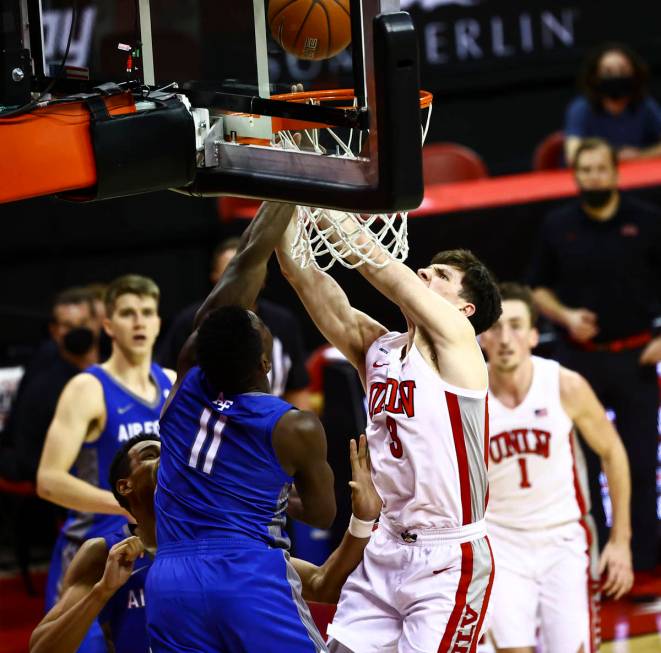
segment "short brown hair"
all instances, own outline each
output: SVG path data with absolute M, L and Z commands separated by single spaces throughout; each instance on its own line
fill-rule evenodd
M 113 280 L 106 289 L 104 300 L 108 317 L 112 315 L 118 297 L 125 294 L 134 294 L 140 296 L 146 296 L 154 298 L 158 305 L 160 298 L 160 291 L 156 283 L 151 279 L 144 276 L 132 274 L 128 274 Z
M 431 265 L 445 264 L 463 272 L 461 297 L 474 304 L 476 309 L 474 314 L 468 318 L 477 334 L 482 333 L 498 320 L 502 311 L 500 294 L 495 279 L 488 269 L 471 251 L 463 249 L 441 251 L 431 259 Z
M 607 149 L 609 152 L 612 164 L 617 170 L 618 164 L 618 159 L 616 151 L 610 143 L 600 138 L 586 138 L 581 141 L 573 156 L 571 163 L 572 166 L 576 171 L 579 158 L 583 152 L 603 148 Z
M 538 312 L 534 302 L 532 291 L 530 287 L 516 282 L 502 282 L 499 286 L 501 297 L 503 301 L 510 300 L 517 300 L 523 302 L 526 306 L 529 313 L 531 326 L 535 327 L 538 317 Z

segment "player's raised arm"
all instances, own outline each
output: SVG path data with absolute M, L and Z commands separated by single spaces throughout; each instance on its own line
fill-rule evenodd
M 75 653 L 81 644 L 90 627 L 110 598 L 129 578 L 135 561 L 144 550 L 141 540 L 136 537 L 130 537 L 114 545 L 109 552 L 102 537 L 86 541 L 74 558 L 65 576 L 61 598 L 36 627 L 30 639 L 30 653 Z
M 375 264 L 384 264 L 382 268 L 375 265 L 360 265 L 357 269 L 364 278 L 385 296 L 398 305 L 408 320 L 416 326 L 421 327 L 432 339 L 436 345 L 449 344 L 453 346 L 468 341 L 472 344 L 475 338 L 476 330 L 469 319 L 477 311 L 477 306 L 468 297 L 463 306 L 458 307 L 440 294 L 431 289 L 437 276 L 447 282 L 453 283 L 453 278 L 443 276 L 452 273 L 446 266 L 429 265 L 417 274 L 407 266 L 397 261 L 390 260 L 386 253 L 374 253 Z M 355 217 L 345 213 L 345 219 L 340 222 L 342 228 L 349 233 L 355 231 Z M 353 263 L 357 263 L 357 257 L 349 255 L 348 260 Z M 368 235 L 363 235 L 362 239 L 367 243 Z M 484 267 L 484 274 L 488 273 Z
M 364 550 L 370 538 L 373 524 L 381 511 L 381 500 L 374 487 L 371 477 L 366 436 L 362 434 L 357 445 L 355 440 L 350 440 L 350 455 L 352 471 L 352 479 L 350 483 L 352 494 L 352 520 L 340 544 L 320 567 L 294 557 L 290 560 L 301 578 L 303 596 L 305 600 L 327 603 L 338 603 L 341 589 L 349 575 L 358 565 L 362 559 Z
M 85 373 L 76 376 L 66 385 L 60 397 L 53 420 L 47 434 L 37 474 L 37 493 L 41 498 L 67 508 L 83 512 L 126 515 L 126 511 L 120 507 L 111 492 L 99 488 L 71 474 L 71 469 L 91 427 L 104 427 L 98 422 L 105 419 L 105 408 L 102 388 L 97 379 Z
M 319 330 L 329 342 L 339 349 L 357 370 L 364 382 L 365 353 L 373 341 L 387 332 L 386 328 L 362 312 L 351 306 L 345 292 L 331 276 L 311 266 L 303 269 L 293 260 L 290 253 L 295 227 L 290 224 L 276 250 L 282 273 L 296 292 Z
M 602 552 L 599 573 L 608 572 L 602 590 L 608 595 L 612 595 L 617 599 L 630 590 L 633 583 L 632 561 L 630 544 L 631 536 L 630 510 L 631 484 L 629 468 L 626 452 L 618 434 L 608 418 L 604 409 L 586 380 L 578 374 L 565 368 L 561 368 L 560 377 L 560 388 L 563 407 L 577 427 L 588 445 L 600 458 L 603 469 L 607 479 L 613 512 L 613 523 L 608 541 Z
M 265 280 L 268 261 L 293 214 L 294 206 L 290 204 L 271 202 L 263 202 L 256 215 L 242 235 L 237 251 L 221 278 L 209 294 L 196 314 L 193 332 L 183 347 L 178 359 L 177 370 L 179 378 L 183 377 L 193 364 L 193 353 L 196 330 L 207 315 L 220 306 L 234 305 L 249 309 L 253 306 Z

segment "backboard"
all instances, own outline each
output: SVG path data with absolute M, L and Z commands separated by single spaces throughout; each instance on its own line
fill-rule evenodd
M 352 44 L 337 56 L 323 61 L 304 61 L 284 52 L 272 37 L 267 22 L 268 0 L 79 0 L 24 0 L 40 17 L 40 34 L 33 26 L 30 39 L 37 81 L 46 84 L 66 49 L 74 4 L 78 14 L 67 61 L 68 83 L 88 88 L 105 81 L 126 82 L 138 74 L 149 88 L 166 88 L 186 96 L 192 109 L 208 109 L 209 120 L 197 116 L 196 126 L 207 144 L 205 157 L 200 157 L 195 182 L 180 191 L 195 195 L 226 195 L 284 200 L 315 206 L 371 212 L 416 208 L 423 198 L 417 38 L 409 15 L 399 10 L 399 0 L 350 0 Z M 296 118 L 320 136 L 312 126 L 331 126 L 343 140 L 352 139 L 354 154 L 349 156 L 332 142 L 323 143 L 316 153 L 282 148 L 273 126 Z M 272 96 L 290 91 L 293 84 L 303 84 L 306 91 L 337 88 L 354 88 L 355 101 L 334 106 L 273 100 Z

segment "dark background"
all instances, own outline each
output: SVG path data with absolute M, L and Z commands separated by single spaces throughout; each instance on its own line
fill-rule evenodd
M 661 98 L 661 3 L 642 0 L 624 2 L 477 0 L 474 6 L 438 4 L 438 0 L 403 1 L 413 14 L 419 31 L 423 86 L 435 92 L 435 102 L 429 141 L 446 140 L 470 145 L 485 158 L 492 175 L 528 171 L 534 147 L 543 136 L 562 127 L 565 106 L 575 93 L 575 78 L 581 59 L 589 48 L 609 39 L 626 40 L 649 61 L 653 75 L 652 93 Z M 217 217 L 216 201 L 187 198 L 173 193 L 160 193 L 78 206 L 49 197 L 0 206 L 0 363 L 21 362 L 45 330 L 48 303 L 54 292 L 69 285 L 108 280 L 129 271 L 153 276 L 163 290 L 162 313 L 166 321 L 182 307 L 207 293 L 209 256 L 218 239 L 241 232 L 245 222 L 222 224 Z M 412 219 L 410 223 L 411 266 L 423 265 L 436 250 L 457 246 L 472 247 L 503 278 L 521 278 L 528 262 L 534 237 L 548 203 Z M 177 3 L 153 1 L 154 29 L 161 39 L 162 63 L 183 74 L 189 67 L 209 60 L 209 48 L 226 34 L 249 36 L 235 13 L 224 13 L 210 0 L 183 0 Z M 94 30 L 88 59 L 92 66 L 101 66 L 102 55 L 117 64 L 116 43 L 132 32 L 133 0 L 100 0 L 79 6 L 94 9 Z M 334 274 L 351 293 L 352 300 L 390 326 L 397 326 L 395 310 L 365 285 L 359 275 L 334 267 Z M 55 37 L 51 53 L 55 61 L 61 54 L 64 12 L 72 4 L 64 0 L 44 0 Z M 297 302 L 276 271 L 272 271 L 265 294 L 292 306 Z M 342 77 L 347 67 L 347 56 L 319 65 L 312 72 L 320 78 Z M 291 60 L 273 51 L 273 81 L 292 82 Z M 306 322 L 306 345 L 311 349 L 320 342 L 320 335 Z M 83 23 L 74 37 L 74 46 L 83 40 Z M 659 190 L 643 194 L 654 200 L 661 199 Z M 196 42 L 200 33 L 210 37 L 205 43 Z

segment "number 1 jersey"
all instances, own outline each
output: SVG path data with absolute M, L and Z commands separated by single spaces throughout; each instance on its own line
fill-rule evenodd
M 262 541 L 271 546 L 287 548 L 290 540 L 282 532 L 290 487 L 294 479 L 282 469 L 272 446 L 272 432 L 279 418 L 294 407 L 275 396 L 258 392 L 216 396 L 211 390 L 200 368 L 195 366 L 186 375 L 160 422 L 161 454 L 155 503 L 159 546 L 176 542 L 184 543 L 204 539 L 246 538 Z
M 560 367 L 557 362 L 533 356 L 533 379 L 527 395 L 519 405 L 511 409 L 505 406 L 491 392 L 489 397 L 490 415 L 489 469 L 490 498 L 486 516 L 487 520 L 508 528 L 525 529 L 549 528 L 577 520 L 589 511 L 589 496 L 582 454 L 577 441 L 572 421 L 562 407 L 560 393 Z

